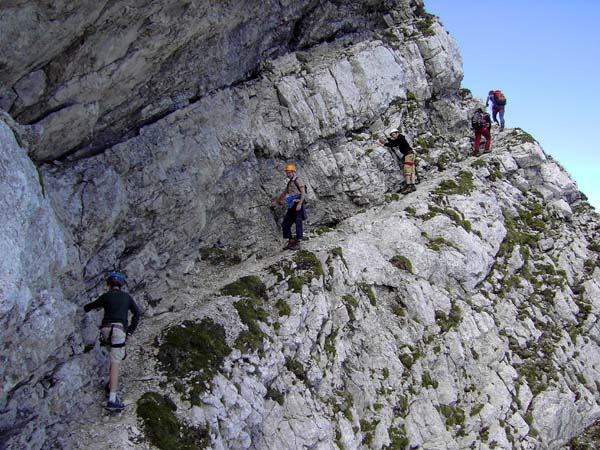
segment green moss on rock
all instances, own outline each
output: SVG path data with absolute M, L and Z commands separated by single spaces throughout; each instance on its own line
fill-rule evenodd
M 306 250 L 301 250 L 295 253 L 293 260 L 296 266 L 288 281 L 288 289 L 297 293 L 301 293 L 302 287 L 313 279 L 317 279 L 322 278 L 324 274 L 322 264 L 315 254 Z
M 278 311 L 279 316 L 289 316 L 291 312 L 291 309 L 289 305 L 284 300 L 280 299 L 276 302 L 275 306 Z
M 321 262 L 316 255 L 309 251 L 305 250 L 301 250 L 296 253 L 294 259 L 297 265 L 297 270 L 305 271 L 305 275 L 308 280 L 321 278 L 324 274 Z
M 176 406 L 168 397 L 155 392 L 146 392 L 137 402 L 137 407 L 136 412 L 142 423 L 145 435 L 149 442 L 161 450 L 189 450 L 202 449 L 210 446 L 210 438 L 206 429 L 200 428 L 190 427 L 180 423 L 175 414 Z
M 437 310 L 435 312 L 436 323 L 439 325 L 443 332 L 446 332 L 454 328 L 457 328 L 460 322 L 461 318 L 461 309 L 456 303 L 452 305 L 449 315 L 446 315 L 443 311 Z
M 256 300 L 267 300 L 268 297 L 266 288 L 264 284 L 258 276 L 245 276 L 236 281 L 225 286 L 221 291 L 224 295 L 236 296 Z
M 306 381 L 307 379 L 306 371 L 302 363 L 297 360 L 293 358 L 287 357 L 285 363 L 286 368 L 295 375 L 298 379 L 302 381 Z
M 516 128 L 511 132 L 511 137 L 523 143 L 535 143 L 537 142 L 531 135 L 520 128 Z
M 396 255 L 390 259 L 390 263 L 395 267 L 401 270 L 405 270 L 413 274 L 413 270 L 411 261 L 406 257 L 402 255 Z
M 288 283 L 288 289 L 296 293 L 300 293 L 302 292 L 302 288 L 304 285 L 306 281 L 304 277 L 300 276 L 293 275 L 289 278 Z
M 270 399 L 276 402 L 281 405 L 283 405 L 285 400 L 285 398 L 284 394 L 277 390 L 271 387 L 268 387 L 267 390 L 266 398 Z
M 208 383 L 219 371 L 225 358 L 231 352 L 231 348 L 227 347 L 224 328 L 210 319 L 203 319 L 200 323 L 186 321 L 179 325 L 171 327 L 164 331 L 161 339 L 157 358 L 159 363 L 158 367 L 172 383 L 179 382 L 188 389 L 188 396 L 192 403 L 197 403 L 197 394 L 205 391 Z
M 447 405 L 440 405 L 436 407 L 441 414 L 445 417 L 446 421 L 446 427 L 450 429 L 456 426 L 463 427 L 465 422 L 465 412 L 460 408 L 455 406 Z
M 434 189 L 432 193 L 435 195 L 469 195 L 473 191 L 474 187 L 473 180 L 473 174 L 467 171 L 460 171 L 458 175 L 458 181 L 450 180 L 442 180 L 436 189 Z
M 388 434 L 390 441 L 389 450 L 403 450 L 408 447 L 410 442 L 407 436 L 404 424 L 388 429 Z
M 377 299 L 374 292 L 373 291 L 370 286 L 365 283 L 361 283 L 359 286 L 361 290 L 369 299 L 369 301 L 372 306 L 376 306 L 377 304 Z
M 263 340 L 265 336 L 258 323 L 260 321 L 266 321 L 268 317 L 267 312 L 259 305 L 257 300 L 249 299 L 245 299 L 234 303 L 234 305 L 242 322 L 246 325 L 247 329 L 240 332 L 234 344 L 236 348 L 243 352 L 251 352 L 255 350 L 262 350 L 263 346 Z

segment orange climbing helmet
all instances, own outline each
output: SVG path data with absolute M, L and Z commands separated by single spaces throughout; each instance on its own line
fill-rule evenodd
M 292 164 L 289 164 L 285 166 L 284 171 L 291 171 L 296 172 L 297 170 L 296 166 Z

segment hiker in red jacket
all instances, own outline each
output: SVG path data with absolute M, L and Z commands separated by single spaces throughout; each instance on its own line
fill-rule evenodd
M 474 113 L 471 120 L 473 129 L 475 133 L 474 155 L 478 157 L 481 138 L 482 134 L 486 140 L 485 144 L 484 153 L 490 152 L 491 138 L 491 120 L 490 116 L 484 109 L 480 107 Z
M 495 123 L 500 125 L 500 131 L 503 131 L 505 123 L 504 118 L 504 113 L 506 102 L 506 98 L 503 93 L 499 90 L 490 90 L 487 97 L 486 102 L 486 107 L 488 107 L 490 102 L 492 103 L 492 118 Z M 500 122 L 496 119 L 498 115 Z

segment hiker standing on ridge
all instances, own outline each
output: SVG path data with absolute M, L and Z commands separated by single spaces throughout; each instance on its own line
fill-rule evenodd
M 416 182 L 416 169 L 415 171 L 416 161 L 415 154 L 412 148 L 404 136 L 400 133 L 398 129 L 393 129 L 390 133 L 390 137 L 385 141 L 382 137 L 378 141 L 379 143 L 391 149 L 398 148 L 402 155 L 403 166 L 403 170 L 406 186 L 399 192 L 407 194 L 416 190 L 415 184 Z
M 111 411 L 121 411 L 125 406 L 117 396 L 120 364 L 126 357 L 125 345 L 128 336 L 132 335 L 138 324 L 140 316 L 140 311 L 132 296 L 120 290 L 125 283 L 124 275 L 111 271 L 106 280 L 108 291 L 93 302 L 89 303 L 84 306 L 85 313 L 97 309 L 104 308 L 104 314 L 101 324 L 101 345 L 110 347 L 109 356 L 109 380 L 106 386 L 109 396 L 106 408 Z M 128 326 L 128 314 L 130 310 L 132 314 L 131 324 Z
M 474 155 L 478 157 L 479 153 L 480 143 L 482 135 L 486 138 L 484 153 L 490 152 L 491 138 L 491 120 L 490 115 L 481 107 L 476 110 L 471 119 L 472 127 L 475 133 Z
M 274 207 L 286 198 L 287 204 L 287 211 L 282 223 L 283 237 L 289 240 L 285 249 L 291 250 L 295 250 L 299 249 L 300 241 L 303 241 L 303 221 L 306 217 L 305 202 L 305 184 L 297 177 L 297 169 L 295 165 L 289 164 L 284 169 L 288 182 L 286 187 L 271 204 Z M 291 229 L 293 223 L 296 227 L 296 239 L 293 239 Z
M 487 97 L 486 102 L 486 107 L 488 107 L 490 102 L 492 103 L 492 116 L 493 120 L 496 124 L 500 125 L 500 131 L 503 131 L 505 123 L 504 118 L 504 114 L 505 106 L 507 102 L 506 98 L 503 93 L 499 90 L 490 90 Z M 497 120 L 497 114 L 500 120 L 500 121 Z

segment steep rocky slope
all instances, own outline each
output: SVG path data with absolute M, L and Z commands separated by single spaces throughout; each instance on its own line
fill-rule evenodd
M 21 39 L 3 40 L 1 106 L 10 113 L 0 116 L 0 197 L 8 214 L 2 219 L 1 340 L 0 443 L 8 448 L 335 448 L 561 448 L 599 417 L 597 312 L 600 306 L 598 218 L 567 173 L 519 128 L 493 134 L 493 153 L 473 159 L 467 117 L 480 102 L 459 86 L 462 74 L 457 45 L 418 1 L 290 2 L 211 5 L 203 2 L 140 5 L 124 1 L 92 4 L 13 2 L 1 6 L 3 31 Z M 83 314 L 81 306 L 101 292 L 104 273 L 114 267 L 124 272 L 145 314 L 124 368 L 123 390 L 130 407 L 118 417 L 105 416 L 101 409 L 103 358 L 96 341 L 98 316 Z M 281 211 L 270 212 L 269 201 L 283 186 L 282 164 L 294 160 L 309 184 L 310 239 L 300 253 L 281 254 L 278 221 Z M 396 158 L 374 140 L 380 133 L 400 125 L 419 153 L 419 190 L 404 197 L 395 194 L 403 179 Z M 30 53 L 21 49 L 38 38 L 38 25 L 51 38 Z

